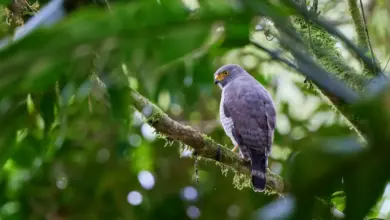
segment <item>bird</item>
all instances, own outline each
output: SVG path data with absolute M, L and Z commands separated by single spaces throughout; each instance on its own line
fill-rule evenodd
M 251 181 L 254 192 L 261 192 L 265 190 L 266 184 L 266 171 L 268 164 L 268 157 L 271 151 L 274 135 L 276 120 L 276 109 L 271 95 L 255 78 L 240 66 L 236 64 L 226 64 L 216 70 L 214 74 L 214 83 L 218 85 L 222 91 L 219 110 L 220 122 L 226 134 L 231 140 L 234 147 L 231 151 L 235 152 L 238 148 L 242 159 L 250 164 L 251 174 Z

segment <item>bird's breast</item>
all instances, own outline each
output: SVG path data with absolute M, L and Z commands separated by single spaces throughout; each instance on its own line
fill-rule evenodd
M 233 121 L 231 118 L 227 117 L 224 111 L 224 106 L 223 108 L 224 100 L 224 95 L 222 95 L 220 105 L 220 119 L 222 126 L 224 129 L 226 133 L 229 137 L 232 137 L 232 133 Z

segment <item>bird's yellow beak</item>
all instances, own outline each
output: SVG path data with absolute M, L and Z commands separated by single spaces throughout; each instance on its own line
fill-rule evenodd
M 219 83 L 220 81 L 224 79 L 224 75 L 220 73 L 216 75 L 214 81 L 215 84 Z

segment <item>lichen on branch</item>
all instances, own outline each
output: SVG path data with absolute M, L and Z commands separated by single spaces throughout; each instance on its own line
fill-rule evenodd
M 170 117 L 154 104 L 137 92 L 137 91 L 130 89 L 132 100 L 132 104 L 135 109 L 145 116 L 147 124 L 155 128 L 156 132 L 165 136 L 171 140 L 179 141 L 183 144 L 193 148 L 197 155 L 201 158 L 208 160 L 215 161 L 221 165 L 228 167 L 242 177 L 243 175 L 248 182 L 250 179 L 250 173 L 248 168 L 244 161 L 239 158 L 239 156 L 226 147 L 222 146 L 212 139 L 192 128 L 192 127 L 183 125 L 170 118 Z M 287 184 L 284 179 L 268 170 L 267 171 L 267 185 L 266 192 L 270 194 L 278 194 L 280 195 L 285 194 L 288 190 Z M 217 155 L 219 154 L 219 160 L 217 160 Z

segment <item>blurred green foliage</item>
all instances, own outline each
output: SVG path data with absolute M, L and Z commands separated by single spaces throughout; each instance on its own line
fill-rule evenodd
M 144 1 L 95 2 L 71 12 L 63 21 L 51 27 L 38 29 L 22 39 L 11 43 L 0 51 L 0 192 L 0 219 L 249 219 L 331 219 L 338 215 L 330 212 L 333 208 L 345 214 L 346 219 L 357 220 L 367 216 L 386 218 L 389 214 L 389 190 L 385 190 L 389 176 L 387 171 L 389 150 L 387 90 L 380 96 L 352 107 L 369 128 L 370 133 L 363 134 L 367 142 L 359 140 L 342 115 L 334 110 L 302 77 L 269 57 L 249 43 L 254 39 L 270 48 L 280 49 L 285 57 L 291 58 L 286 45 L 281 45 L 278 39 L 269 40 L 286 17 L 300 16 L 286 1 Z M 188 152 L 180 143 L 170 141 L 156 133 L 131 106 L 129 86 L 156 104 L 174 120 L 192 126 L 222 144 L 230 147 L 230 141 L 218 123 L 219 89 L 213 84 L 212 73 L 224 63 L 238 63 L 246 69 L 268 89 L 274 98 L 278 112 L 277 128 L 269 168 L 291 183 L 291 195 L 281 200 L 278 196 L 255 193 L 249 188 L 237 189 L 231 172 L 226 173 L 213 163 L 199 160 L 199 183 L 196 182 L 195 165 Z M 5 37 L 30 19 L 45 2 L 0 1 L 0 36 Z M 368 17 L 371 31 L 376 58 L 382 61 L 389 53 L 386 43 L 390 35 L 384 25 L 375 22 L 381 14 L 389 13 L 389 5 L 384 1 L 377 1 Z M 319 7 L 324 17 L 336 20 L 341 16 L 338 7 L 346 8 L 348 4 L 330 0 L 321 2 Z M 331 50 L 338 50 L 345 60 L 339 69 L 350 65 L 359 72 L 362 68 L 334 40 Z M 257 11 L 276 23 L 276 28 L 268 23 L 255 32 Z M 351 22 L 339 26 L 349 34 Z M 305 27 L 303 34 L 310 42 L 311 35 Z M 96 78 L 100 77 L 106 88 L 106 93 Z M 317 58 L 316 62 L 321 66 L 321 60 Z

